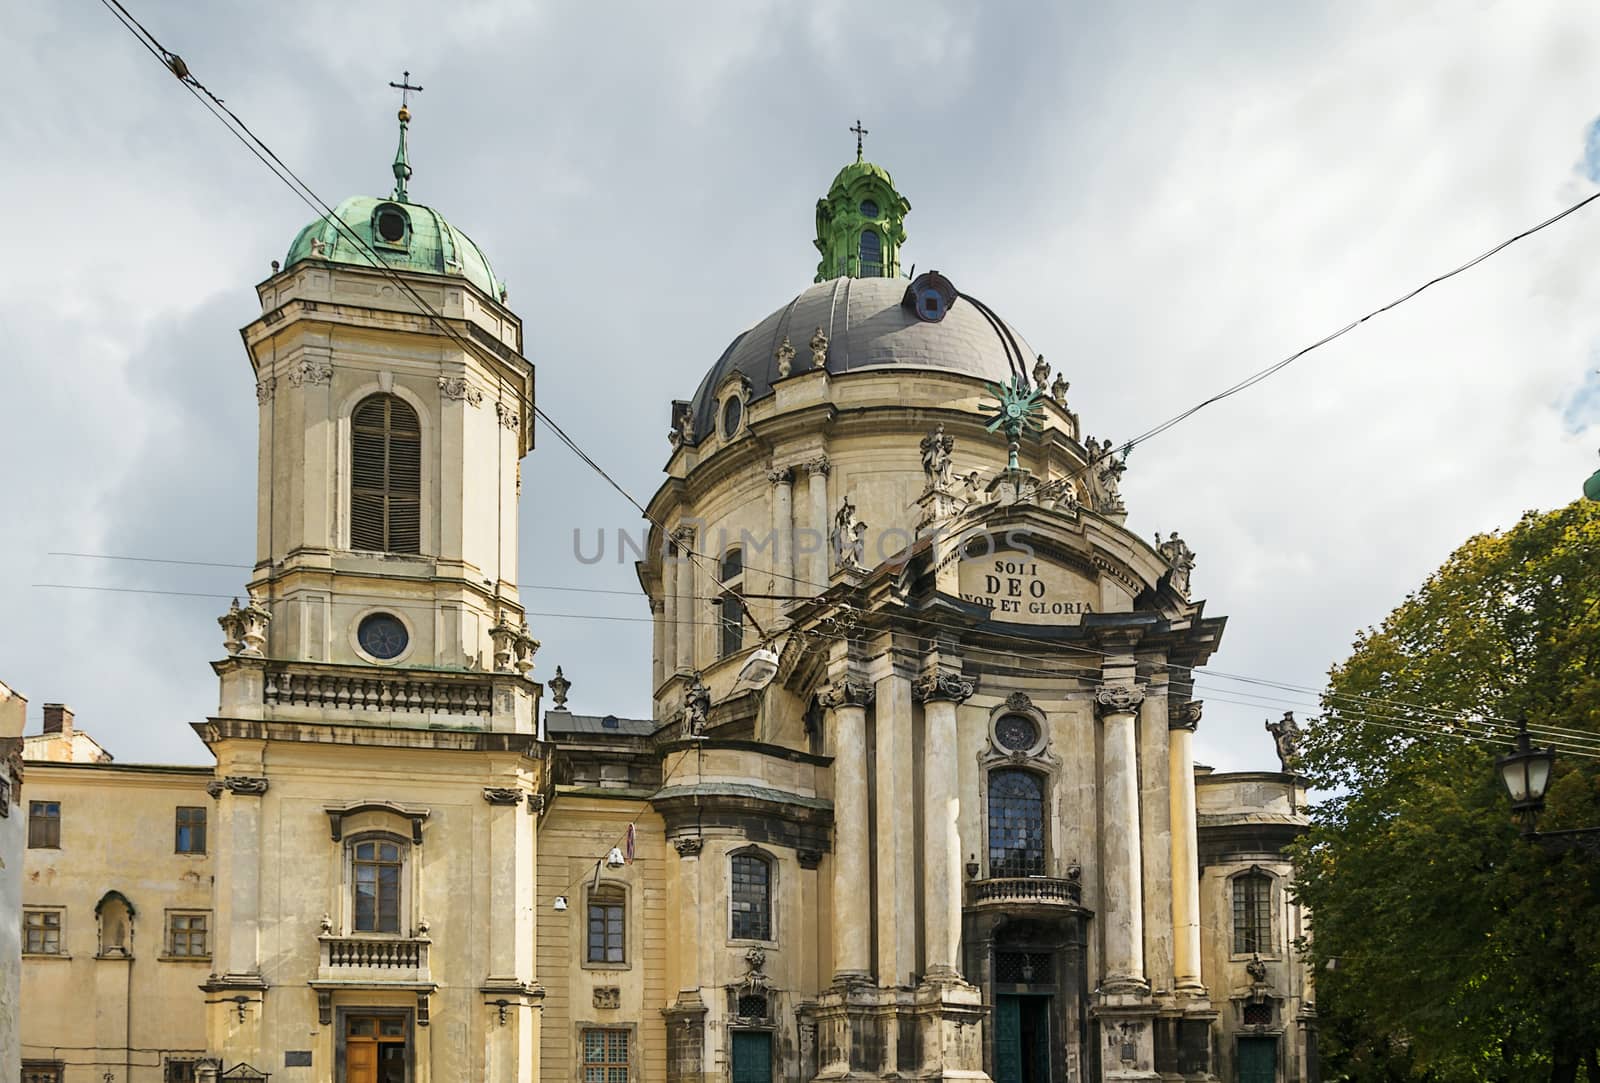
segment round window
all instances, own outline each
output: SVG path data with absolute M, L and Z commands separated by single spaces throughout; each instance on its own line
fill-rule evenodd
M 406 220 L 402 212 L 392 207 L 383 209 L 377 216 L 377 226 L 380 237 L 385 241 L 391 243 L 399 243 L 404 239 L 406 231 Z
M 877 218 L 879 214 L 879 208 L 875 201 L 869 199 L 861 201 L 860 209 L 861 216 L 871 219 Z
M 402 655 L 408 644 L 409 636 L 405 625 L 394 615 L 386 613 L 375 613 L 362 620 L 357 631 L 357 639 L 362 649 L 372 657 L 382 660 L 390 660 Z
M 722 426 L 724 439 L 731 438 L 737 433 L 742 422 L 743 406 L 742 398 L 734 394 L 725 401 L 722 413 Z
M 1008 751 L 1025 751 L 1034 747 L 1038 741 L 1039 733 L 1037 726 L 1031 719 L 1020 715 L 1008 715 L 1003 717 L 996 723 L 995 734 L 997 742 Z

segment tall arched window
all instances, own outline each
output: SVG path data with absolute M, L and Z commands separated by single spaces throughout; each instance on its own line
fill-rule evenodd
M 862 231 L 859 242 L 859 265 L 858 277 L 873 277 L 882 275 L 882 248 L 880 236 L 875 230 L 869 228 Z
M 378 394 L 364 399 L 353 411 L 351 429 L 351 548 L 397 553 L 420 553 L 421 432 L 417 414 L 408 404 L 394 395 Z
M 989 774 L 988 803 L 989 875 L 997 878 L 1045 875 L 1044 810 L 1043 786 L 1039 775 L 1024 770 L 1002 769 Z
M 743 649 L 744 605 L 742 598 L 742 579 L 744 568 L 741 548 L 732 548 L 722 557 L 719 570 L 719 579 L 723 586 L 720 602 L 720 644 L 719 657 L 724 657 Z
M 399 844 L 383 839 L 356 842 L 352 851 L 353 893 L 353 928 L 359 932 L 375 932 L 398 933 L 400 928 L 401 877 L 403 866 L 403 854 Z
M 772 940 L 771 902 L 772 890 L 771 861 L 760 854 L 742 853 L 731 856 L 731 939 Z
M 1233 953 L 1238 954 L 1270 953 L 1272 949 L 1271 930 L 1271 896 L 1272 878 L 1264 872 L 1254 870 L 1236 877 L 1233 881 L 1232 895 L 1234 930 Z

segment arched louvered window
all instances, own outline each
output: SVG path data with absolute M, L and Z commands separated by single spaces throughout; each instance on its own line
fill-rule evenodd
M 417 414 L 406 402 L 391 394 L 376 394 L 359 403 L 352 416 L 351 547 L 355 549 L 400 553 L 420 553 L 421 432 Z
M 862 231 L 859 242 L 859 265 L 858 277 L 877 277 L 883 274 L 882 261 L 881 240 L 876 230 L 868 228 Z
M 745 612 L 742 597 L 742 578 L 744 569 L 741 548 L 732 548 L 724 555 L 720 563 L 719 578 L 724 588 L 720 601 L 720 613 L 718 620 L 720 627 L 719 657 L 724 657 L 742 650 Z
M 989 774 L 988 800 L 989 874 L 996 879 L 1045 875 L 1044 798 L 1042 782 L 1038 775 L 1025 770 L 1003 769 Z

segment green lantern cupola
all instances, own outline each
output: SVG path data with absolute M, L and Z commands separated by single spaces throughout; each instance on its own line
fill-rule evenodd
M 815 282 L 841 277 L 897 277 L 900 273 L 899 248 L 905 242 L 904 218 L 911 206 L 895 188 L 887 170 L 863 159 L 862 137 L 867 133 L 858 120 L 853 130 L 857 135 L 857 159 L 840 171 L 834 179 L 825 198 L 819 200 L 816 209 L 817 236 L 814 242 L 821 255 Z

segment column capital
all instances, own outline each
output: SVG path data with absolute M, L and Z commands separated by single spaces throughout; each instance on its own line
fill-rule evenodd
M 818 703 L 827 710 L 845 706 L 864 707 L 874 702 L 876 692 L 875 685 L 866 681 L 845 677 L 824 686 L 817 693 Z
M 692 545 L 697 535 L 696 527 L 689 525 L 680 525 L 672 529 L 670 536 L 672 541 L 680 545 Z
M 966 679 L 959 674 L 931 672 L 918 677 L 913 684 L 913 695 L 918 702 L 925 703 L 938 700 L 960 703 L 971 697 L 975 690 L 975 681 Z
M 1101 685 L 1096 694 L 1096 711 L 1098 716 L 1103 717 L 1116 714 L 1128 714 L 1136 712 L 1145 697 L 1142 689 L 1132 685 L 1114 684 Z
M 223 779 L 211 781 L 206 788 L 209 795 L 216 799 L 224 791 L 237 795 L 248 796 L 262 796 L 268 788 L 268 778 L 252 776 L 228 776 Z
M 821 454 L 805 462 L 804 467 L 809 475 L 828 475 L 831 470 L 831 463 L 827 454 Z
M 793 466 L 774 467 L 767 472 L 767 479 L 774 485 L 787 485 L 793 482 L 795 472 Z
M 686 835 L 673 838 L 672 843 L 680 858 L 697 857 L 703 849 L 703 837 L 698 835 Z
M 1186 730 L 1192 732 L 1196 730 L 1202 716 L 1203 701 L 1192 700 L 1183 702 L 1168 702 L 1168 720 L 1169 730 Z
M 514 806 L 522 802 L 524 793 L 521 789 L 514 787 L 485 787 L 482 792 L 484 798 L 490 805 L 503 806 Z

